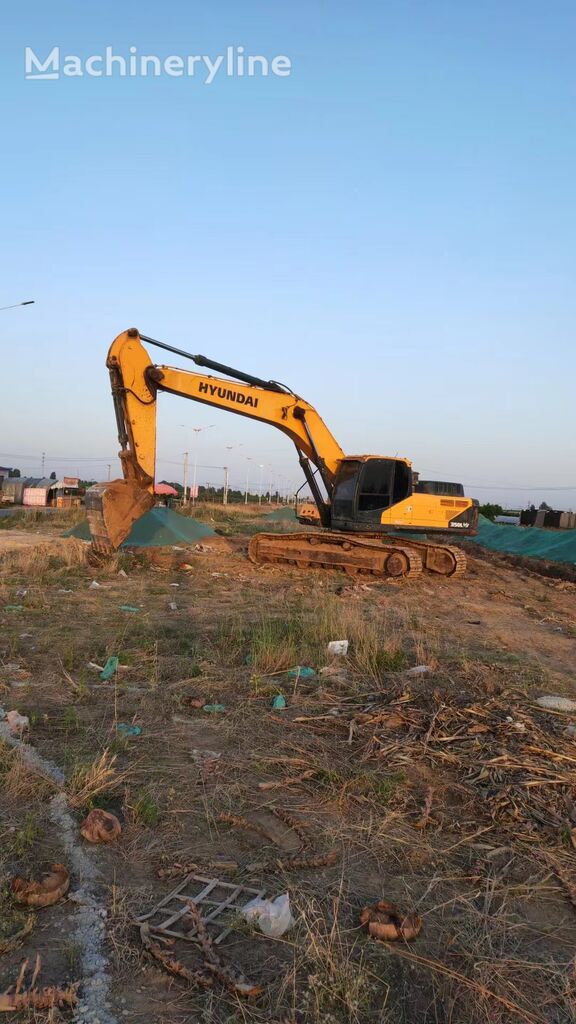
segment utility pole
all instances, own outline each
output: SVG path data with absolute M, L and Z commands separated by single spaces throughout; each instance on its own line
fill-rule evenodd
M 42 455 L 41 470 L 42 478 L 44 478 L 45 472 L 45 457 L 46 453 L 42 451 Z
M 245 506 L 248 502 L 249 486 L 249 476 L 250 462 L 252 461 L 251 457 L 246 457 L 247 464 L 246 471 L 245 492 L 244 496 L 244 500 Z
M 107 464 L 108 474 L 108 482 L 111 478 L 111 464 Z
M 264 467 L 262 463 L 259 466 L 260 471 L 259 488 L 259 506 L 262 502 L 262 497 L 263 475 L 263 471 Z
M 188 460 L 189 452 L 187 451 L 183 453 L 184 457 L 183 470 L 183 504 L 186 504 L 187 481 L 188 473 Z
M 223 500 L 223 504 L 227 505 L 228 501 L 229 479 L 229 467 L 224 465 L 224 479 Z

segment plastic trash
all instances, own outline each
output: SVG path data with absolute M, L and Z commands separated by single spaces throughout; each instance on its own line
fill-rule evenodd
M 333 640 L 328 642 L 327 649 L 328 653 L 332 655 L 339 655 L 344 656 L 348 654 L 349 640 Z
M 288 893 L 284 893 L 273 900 L 265 899 L 258 897 L 252 900 L 241 909 L 242 916 L 248 921 L 257 923 L 263 934 L 269 937 L 279 938 L 292 927 L 295 923 L 291 913 Z
M 409 676 L 416 676 L 423 675 L 429 673 L 433 671 L 431 667 L 426 665 L 419 665 L 411 668 L 407 670 L 405 674 Z
M 553 710 L 564 711 L 576 711 L 576 701 L 562 696 L 550 695 L 550 696 L 537 697 L 536 703 L 541 707 Z
M 294 678 L 305 679 L 314 677 L 316 674 L 314 669 L 310 667 L 306 666 L 296 666 L 288 670 L 287 674 L 290 678 Z
M 273 710 L 281 710 L 285 709 L 287 705 L 286 700 L 283 694 L 277 694 L 273 699 L 271 706 Z
M 120 606 L 120 610 L 127 612 L 136 613 L 140 611 L 140 608 L 132 605 L 126 604 L 124 604 Z
M 174 601 L 170 601 L 167 606 L 170 611 L 174 612 L 178 610 L 178 606 L 176 602 Z
M 205 704 L 202 709 L 204 712 L 217 713 L 225 711 L 225 705 L 218 703 L 212 704 Z
M 125 578 L 129 577 L 125 570 L 121 568 L 118 572 L 118 577 Z
M 99 589 L 101 585 L 96 581 L 94 579 L 89 585 L 88 589 L 91 590 Z
M 21 598 L 26 596 L 28 590 L 24 588 L 20 588 L 16 590 L 16 596 Z
M 109 656 L 100 674 L 100 679 L 103 681 L 107 681 L 118 670 L 119 660 L 117 656 Z
M 9 726 L 10 730 L 13 735 L 20 735 L 24 729 L 29 727 L 29 718 L 20 714 L 17 710 L 12 710 L 6 713 L 6 719 Z
M 5 606 L 5 610 L 14 612 L 23 610 L 23 605 L 9 604 Z
M 137 725 L 129 725 L 125 723 L 118 723 L 116 729 L 117 733 L 123 736 L 138 736 L 142 734 L 142 727 Z

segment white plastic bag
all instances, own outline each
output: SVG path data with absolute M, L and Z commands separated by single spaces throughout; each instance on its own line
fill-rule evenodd
M 272 900 L 257 897 L 245 905 L 241 912 L 244 918 L 250 922 L 256 922 L 267 937 L 279 938 L 295 924 L 291 914 L 288 892 Z

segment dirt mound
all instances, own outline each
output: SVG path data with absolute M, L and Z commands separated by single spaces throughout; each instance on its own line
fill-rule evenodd
M 177 545 L 189 545 L 210 536 L 215 536 L 215 531 L 209 526 L 194 519 L 181 515 L 166 507 L 155 507 L 134 523 L 131 531 L 120 547 L 155 547 Z M 64 535 L 90 541 L 90 533 L 87 519 L 70 530 Z

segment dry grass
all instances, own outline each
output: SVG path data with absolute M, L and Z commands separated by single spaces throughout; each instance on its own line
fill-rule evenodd
M 119 771 L 115 766 L 117 758 L 116 754 L 111 754 L 106 748 L 101 755 L 88 764 L 76 766 L 66 783 L 66 789 L 69 805 L 78 808 L 90 806 L 95 798 L 114 791 L 130 777 L 130 770 Z
M 31 766 L 18 748 L 0 741 L 0 786 L 4 794 L 9 800 L 18 802 L 32 799 L 41 800 L 54 793 L 57 788 L 53 780 Z

